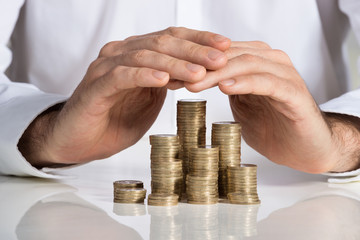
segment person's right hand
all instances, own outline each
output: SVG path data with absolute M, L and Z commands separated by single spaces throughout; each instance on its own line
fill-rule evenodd
M 141 138 L 154 122 L 163 104 L 166 94 L 167 88 L 174 89 L 181 87 L 186 82 L 194 83 L 203 79 L 206 74 L 206 69 L 213 70 L 219 69 L 226 65 L 227 57 L 223 52 L 230 47 L 230 40 L 214 33 L 197 31 L 184 28 L 169 28 L 162 31 L 145 35 L 132 37 L 122 41 L 110 42 L 101 49 L 99 56 L 89 67 L 86 75 L 73 94 L 61 109 L 56 111 L 49 111 L 37 117 L 24 133 L 18 144 L 20 150 L 24 156 L 33 166 L 40 167 L 58 164 L 67 164 L 82 163 L 97 159 L 106 158 L 134 144 Z

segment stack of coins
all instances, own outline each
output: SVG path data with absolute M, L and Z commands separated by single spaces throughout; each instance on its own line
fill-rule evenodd
M 178 159 L 179 151 L 179 139 L 177 135 L 165 134 L 161 134 L 157 135 L 150 135 L 151 153 L 151 183 L 152 193 L 157 193 L 176 194 L 181 197 L 182 187 L 183 185 L 182 160 Z
M 130 189 L 139 188 L 143 188 L 143 183 L 142 181 L 134 180 L 117 180 L 119 181 L 115 181 L 113 184 L 115 190 L 117 189 L 121 189 L 132 188 Z
M 179 149 L 180 145 L 178 136 L 173 134 L 155 134 L 157 135 L 152 135 L 148 138 L 150 138 L 151 152 L 151 160 L 154 161 L 164 161 L 162 160 L 171 161 L 179 158 Z
M 180 157 L 183 161 L 184 184 L 185 182 L 185 178 L 188 172 L 189 152 L 191 148 L 206 144 L 206 100 L 196 99 L 187 99 L 183 100 L 179 100 L 177 103 L 177 133 L 180 139 Z
M 241 164 L 237 166 L 229 166 L 227 174 L 228 174 L 228 198 L 231 203 L 238 204 L 259 204 L 260 202 L 257 192 L 257 166 L 252 164 Z
M 187 190 L 186 188 L 187 196 L 187 202 L 191 204 L 214 204 L 218 202 L 218 171 L 219 151 L 219 147 L 207 146 L 200 146 L 197 148 L 193 148 L 190 150 L 189 173 L 187 176 Z
M 133 180 L 119 180 L 121 181 L 116 181 L 113 183 L 114 187 L 114 202 L 117 203 L 143 203 L 146 196 L 146 189 L 143 188 L 143 184 L 141 181 Z
M 219 146 L 219 193 L 220 197 L 227 197 L 227 166 L 239 165 L 241 161 L 241 127 L 240 123 L 236 122 L 216 122 L 212 124 L 212 145 Z
M 148 205 L 157 206 L 174 206 L 178 204 L 178 202 L 179 196 L 176 194 L 155 193 L 151 193 L 153 194 L 149 194 L 148 199 Z

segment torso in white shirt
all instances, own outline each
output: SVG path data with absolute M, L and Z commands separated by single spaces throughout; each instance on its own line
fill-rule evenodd
M 309 89 L 318 103 L 322 103 L 346 91 L 348 85 L 346 75 L 340 80 L 336 75 L 324 36 L 316 0 L 295 0 L 291 1 L 277 0 L 254 0 L 250 1 L 240 0 L 158 0 L 154 1 L 138 0 L 76 0 L 50 0 L 44 1 L 28 0 L 21 14 L 12 38 L 13 54 L 13 62 L 9 72 L 10 80 L 34 84 L 44 91 L 70 95 L 84 75 L 89 64 L 96 58 L 101 47 L 107 42 L 163 29 L 169 26 L 182 26 L 220 33 L 236 41 L 262 40 L 274 47 L 287 53 L 306 82 Z M 189 93 L 185 90 L 169 91 L 163 110 L 150 132 L 174 132 L 177 99 L 190 97 L 204 98 L 208 100 L 207 122 L 232 119 L 227 97 L 216 88 L 196 94 Z

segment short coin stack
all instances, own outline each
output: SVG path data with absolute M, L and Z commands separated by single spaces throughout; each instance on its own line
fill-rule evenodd
M 229 166 L 227 171 L 228 181 L 228 198 L 231 203 L 240 204 L 259 204 L 260 202 L 257 192 L 257 166 L 252 164 L 241 164 L 237 166 Z
M 207 146 L 200 146 L 197 148 L 193 148 L 190 150 L 189 173 L 187 176 L 187 202 L 193 204 L 214 204 L 218 202 L 218 171 L 219 151 L 219 147 Z
M 149 194 L 148 199 L 148 205 L 157 206 L 173 206 L 178 204 L 178 202 L 179 196 L 176 194 L 156 193 L 151 193 L 153 194 Z
M 143 203 L 146 196 L 146 189 L 143 188 L 143 184 L 141 181 L 133 180 L 119 180 L 121 181 L 116 181 L 113 183 L 114 187 L 114 202 L 117 203 Z
M 152 193 L 176 194 L 179 196 L 181 195 L 183 183 L 182 162 L 178 157 L 179 153 L 179 139 L 177 135 L 165 134 L 160 134 L 156 135 L 150 135 L 151 153 L 151 183 Z
M 212 124 L 212 145 L 219 146 L 219 193 L 220 197 L 227 197 L 227 166 L 239 165 L 241 161 L 241 127 L 240 123 L 236 122 L 216 122 Z
M 206 100 L 196 99 L 186 99 L 184 100 L 179 100 L 177 103 L 177 133 L 179 137 L 180 141 L 180 157 L 183 161 L 184 184 L 185 182 L 185 178 L 188 171 L 189 152 L 191 148 L 206 144 Z

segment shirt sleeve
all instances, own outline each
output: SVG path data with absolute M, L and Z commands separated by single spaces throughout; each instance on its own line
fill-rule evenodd
M 349 92 L 337 98 L 331 100 L 321 105 L 320 106 L 321 110 L 325 112 L 339 113 L 353 116 L 360 117 L 360 88 Z M 342 12 L 343 12 L 348 16 L 350 23 L 352 29 L 359 43 L 360 43 L 360 1 L 356 0 L 339 0 L 339 6 Z M 360 181 L 360 169 L 358 169 L 353 171 L 341 173 L 328 173 L 324 174 L 332 177 L 327 180 L 331 183 L 345 183 L 349 182 Z M 360 73 L 360 62 L 358 59 L 358 68 Z
M 10 81 L 4 73 L 11 62 L 12 57 L 11 52 L 7 46 L 17 20 L 20 10 L 24 3 L 24 0 L 0 0 L 0 174 L 23 176 L 34 176 L 50 178 L 59 178 L 60 176 L 49 174 L 35 168 L 25 159 L 19 151 L 17 146 L 20 138 L 25 130 L 29 125 L 39 114 L 53 105 L 66 100 L 66 97 L 62 96 L 44 93 L 32 85 L 23 83 L 17 83 Z

